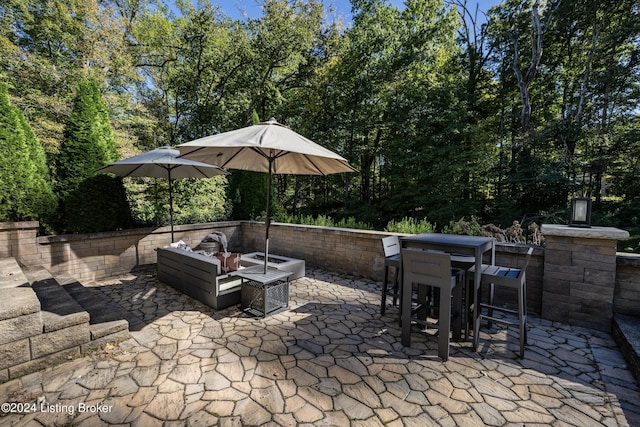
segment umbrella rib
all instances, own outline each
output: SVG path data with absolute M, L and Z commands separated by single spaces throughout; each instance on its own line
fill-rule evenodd
M 313 160 L 313 159 L 307 156 L 304 157 L 307 158 L 307 159 L 319 173 L 320 175 L 325 176 L 327 175 L 320 169 L 320 168 Z
M 156 163 L 160 166 L 164 168 L 169 172 L 179 168 L 184 165 L 173 165 Z M 197 166 L 191 166 L 204 178 L 208 178 L 208 176 Z
M 181 154 L 178 155 L 177 158 L 187 158 L 184 156 L 190 155 L 199 151 L 203 150 L 205 147 L 200 146 L 198 147 L 194 147 L 196 148 L 192 150 L 187 153 Z
M 271 158 L 275 160 L 275 159 L 279 157 L 280 156 L 269 156 L 263 149 L 256 147 L 251 147 L 252 150 L 257 153 L 263 157 L 268 160 L 269 159 Z M 282 154 L 282 152 L 279 153 Z
M 225 167 L 240 154 L 245 148 L 243 147 L 242 149 L 238 150 L 227 160 L 222 164 L 220 165 L 219 166 L 223 168 L 227 168 Z
M 161 167 L 165 169 L 167 171 L 168 175 L 167 179 L 171 179 L 171 171 L 179 166 L 168 165 L 170 164 L 154 163 Z
M 124 176 L 125 177 L 129 177 L 139 169 L 143 166 L 141 164 L 137 166 L 134 169 Z
M 203 176 L 201 177 L 208 178 L 208 177 L 199 167 L 195 166 L 194 166 L 194 169 L 199 173 Z

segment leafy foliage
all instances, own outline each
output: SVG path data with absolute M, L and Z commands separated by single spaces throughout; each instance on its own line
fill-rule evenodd
M 266 173 L 249 171 L 236 170 L 228 178 L 229 185 L 227 195 L 232 206 L 231 218 L 238 220 L 245 219 L 256 220 L 266 216 L 267 197 L 268 189 L 268 176 Z M 280 210 L 278 200 L 272 187 L 271 202 L 271 208 L 272 216 Z M 252 126 L 261 122 L 255 109 L 252 113 Z
M 275 176 L 273 183 L 273 210 L 279 215 L 349 218 L 381 229 L 393 219 L 405 218 L 446 225 L 471 216 L 503 226 L 512 225 L 513 219 L 565 212 L 568 199 L 575 193 L 594 197 L 594 218 L 622 227 L 633 227 L 636 215 L 629 208 L 638 196 L 638 106 L 640 73 L 640 12 L 635 1 L 604 2 L 506 1 L 488 11 L 486 23 L 481 26 L 465 1 L 409 0 L 400 8 L 384 0 L 354 0 L 350 26 L 336 19 L 317 1 L 266 0 L 261 17 L 233 20 L 211 1 L 178 1 L 176 14 L 160 1 L 14 0 L 0 4 L 0 78 L 7 82 L 13 105 L 22 111 L 45 150 L 58 194 L 64 201 L 86 176 L 80 175 L 116 158 L 112 148 L 108 155 L 100 143 L 79 150 L 64 148 L 73 132 L 75 141 L 84 133 L 111 140 L 122 158 L 165 144 L 174 144 L 252 124 L 253 111 L 263 120 L 272 117 L 347 158 L 361 173 L 325 177 Z M 181 204 L 178 222 L 224 217 L 261 218 L 266 204 L 265 175 L 234 171 L 226 187 L 224 179 L 200 183 L 185 181 L 175 195 Z M 126 181 L 127 191 L 138 223 L 165 223 L 167 216 L 166 183 L 157 180 Z M 102 88 L 104 105 L 91 129 L 77 117 L 76 86 L 88 75 Z M 77 159 L 77 171 L 70 166 L 81 150 L 93 161 Z
M 409 234 L 432 233 L 436 231 L 435 226 L 426 219 L 417 220 L 412 217 L 405 217 L 399 221 L 391 220 L 387 225 L 384 230 L 390 232 L 404 233 Z
M 43 148 L 20 110 L 11 105 L 5 84 L 0 82 L 0 221 L 15 221 L 43 219 L 45 223 L 55 208 L 55 197 L 51 188 L 49 172 Z
M 227 182 L 225 177 L 214 177 L 207 179 L 182 179 L 174 181 L 174 201 L 175 219 L 176 223 L 195 223 L 217 221 L 229 218 L 230 204 L 226 198 Z
M 371 229 L 371 225 L 357 221 L 355 217 L 350 217 L 337 220 L 329 216 L 319 215 L 315 217 L 310 215 L 300 215 L 296 216 L 283 214 L 278 216 L 277 220 L 281 222 L 296 224 L 301 224 L 317 226 L 340 228 L 361 229 Z
M 79 183 L 77 188 L 69 193 L 64 200 L 62 222 L 65 232 L 76 233 L 89 233 L 129 228 L 132 222 L 125 190 L 121 178 L 100 174 L 86 178 Z
M 100 175 L 96 176 L 96 169 L 118 160 L 118 158 L 108 113 L 102 101 L 96 81 L 92 79 L 85 79 L 79 84 L 69 121 L 65 128 L 65 138 L 57 162 L 57 176 L 56 189 L 60 198 L 58 227 L 63 230 L 73 232 L 92 232 L 125 228 L 131 225 L 130 212 L 122 180 L 118 178 Z

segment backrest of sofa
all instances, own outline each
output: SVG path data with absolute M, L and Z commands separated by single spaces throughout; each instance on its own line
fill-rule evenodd
M 187 257 L 207 263 L 210 263 L 216 266 L 216 275 L 221 275 L 221 263 L 216 257 L 208 256 L 194 252 L 192 252 L 181 249 L 169 247 L 165 247 L 163 248 L 158 248 L 158 252 L 160 255 L 160 251 L 167 251 L 178 255 Z

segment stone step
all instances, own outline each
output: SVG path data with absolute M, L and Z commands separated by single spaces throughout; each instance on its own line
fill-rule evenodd
M 39 313 L 40 309 L 40 304 L 32 289 L 29 286 L 29 282 L 15 258 L 0 258 L 0 298 L 3 302 L 0 305 L 0 322 L 4 320 L 11 319 L 21 316 Z
M 38 295 L 43 307 L 43 319 L 47 329 L 47 322 L 54 327 L 58 326 L 65 327 L 71 326 L 73 321 L 89 323 L 91 340 L 108 341 L 110 337 L 119 341 L 128 337 L 129 323 L 126 318 L 127 312 L 118 305 L 110 302 L 106 296 L 99 289 L 85 286 L 70 276 L 62 274 L 54 277 L 46 269 L 39 267 L 23 268 L 28 278 L 32 281 L 32 286 Z M 61 317 L 64 313 L 65 317 Z
M 620 349 L 621 352 L 630 369 L 640 384 L 640 316 L 634 316 L 617 314 L 614 315 L 612 331 L 613 336 Z
M 14 258 L 0 258 L 0 289 L 20 287 L 23 286 L 28 286 L 29 283 L 20 266 Z
M 52 275 L 45 269 L 41 267 L 23 267 L 22 270 L 29 281 L 41 304 L 41 313 L 43 322 L 44 332 L 51 332 L 90 322 L 90 316 L 88 312 L 69 295 Z
M 60 283 L 67 288 L 69 292 L 75 295 L 77 292 L 78 298 L 82 300 L 81 304 L 88 304 L 91 309 L 90 313 L 94 313 L 96 319 L 100 319 L 101 322 L 106 324 L 102 327 L 106 329 L 110 328 L 109 322 L 125 319 L 128 323 L 128 330 L 132 331 L 140 329 L 147 324 L 134 314 L 127 310 L 117 303 L 110 300 L 95 284 L 95 282 L 90 282 L 81 284 L 85 289 L 81 289 L 78 285 L 78 281 L 70 279 Z M 94 293 L 93 297 L 86 291 L 87 289 Z M 67 278 L 58 278 L 59 281 Z
M 129 331 L 130 325 L 130 318 L 133 324 L 136 319 L 129 315 L 129 313 L 116 303 L 112 302 L 104 293 L 97 288 L 93 287 L 86 287 L 81 283 L 77 281 L 68 281 L 62 286 L 90 315 L 90 325 L 92 340 L 94 340 L 116 334 L 122 331 Z

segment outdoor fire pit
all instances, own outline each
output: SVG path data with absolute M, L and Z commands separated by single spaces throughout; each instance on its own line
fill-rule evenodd
M 246 313 L 259 317 L 265 317 L 288 309 L 289 293 L 289 279 L 293 273 L 269 267 L 265 274 L 263 264 L 243 269 L 235 274 L 241 278 L 241 304 Z
M 268 267 L 272 267 L 282 271 L 291 272 L 292 274 L 289 278 L 290 281 L 305 276 L 305 262 L 304 260 L 287 257 L 279 255 L 270 254 L 268 260 Z M 264 252 L 253 252 L 251 253 L 243 254 L 241 257 L 241 261 L 242 265 L 264 265 Z

